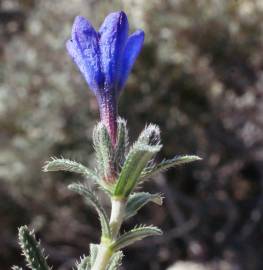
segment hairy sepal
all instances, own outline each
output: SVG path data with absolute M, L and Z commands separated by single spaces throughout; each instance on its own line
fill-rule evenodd
M 117 141 L 116 146 L 114 150 L 114 162 L 117 170 L 119 170 L 122 166 L 125 160 L 125 157 L 127 150 L 129 142 L 128 133 L 127 124 L 125 120 L 121 118 L 118 118 L 118 130 Z
M 113 159 L 114 155 L 114 152 L 110 136 L 106 127 L 102 122 L 99 122 L 95 127 L 93 131 L 93 141 L 94 147 L 96 154 L 96 158 L 99 172 L 100 176 L 103 180 L 109 184 L 114 180 L 115 174 L 115 168 Z

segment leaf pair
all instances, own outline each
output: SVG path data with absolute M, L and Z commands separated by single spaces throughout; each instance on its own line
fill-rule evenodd
M 127 156 L 126 155 L 128 143 L 128 133 L 125 120 L 118 118 L 118 134 L 117 143 L 115 148 L 112 147 L 111 141 L 106 128 L 101 122 L 94 128 L 93 139 L 97 158 L 99 175 L 94 171 L 77 162 L 62 158 L 60 159 L 53 158 L 51 161 L 47 162 L 43 169 L 45 172 L 50 171 L 66 171 L 78 173 L 92 180 L 114 196 L 121 198 L 127 198 L 129 195 L 139 183 L 147 178 L 151 177 L 155 174 L 166 170 L 169 168 L 201 159 L 197 156 L 193 155 L 188 155 L 176 156 L 172 159 L 166 160 L 156 164 L 151 163 L 154 157 L 160 150 L 162 146 L 160 144 L 160 129 L 155 125 L 149 124 L 143 131 L 137 140 L 131 148 Z M 114 183 L 118 177 L 116 184 L 113 186 Z
M 46 257 L 45 257 L 43 249 L 41 249 L 40 244 L 36 239 L 34 233 L 29 230 L 27 226 L 23 226 L 19 228 L 19 242 L 27 263 L 27 266 L 32 270 L 51 270 L 46 261 Z M 98 245 L 90 244 L 90 255 L 86 257 L 81 258 L 80 262 L 77 265 L 77 270 L 90 270 L 94 264 L 98 251 Z M 122 251 L 116 251 L 113 255 L 106 270 L 117 270 L 120 266 L 123 255 Z M 21 270 L 23 269 L 17 266 L 13 266 L 12 270 Z
M 105 211 L 92 191 L 80 184 L 71 184 L 68 188 L 84 196 L 87 202 L 95 208 L 99 216 L 101 224 L 102 230 L 102 237 L 109 239 L 111 239 L 111 231 L 108 217 Z M 160 235 L 161 232 L 158 228 L 150 226 L 140 226 L 142 227 L 135 228 L 130 231 L 125 233 L 119 237 L 116 241 L 111 244 L 111 249 L 116 251 L 126 246 L 131 244 L 136 241 L 140 240 L 145 237 L 152 235 Z M 158 194 L 153 194 L 141 192 L 143 193 L 134 193 L 129 199 L 126 206 L 125 213 L 125 219 L 126 219 L 136 214 L 140 208 L 144 206 L 148 202 L 152 201 L 158 204 L 162 204 L 162 197 Z
M 36 240 L 33 232 L 29 231 L 28 226 L 24 226 L 19 228 L 19 242 L 27 262 L 28 266 L 31 270 L 51 270 L 46 261 L 44 253 L 41 249 L 40 245 Z M 131 231 L 127 232 L 122 235 L 114 242 L 110 246 L 114 253 L 107 267 L 107 270 L 117 270 L 121 263 L 123 253 L 119 250 L 131 244 L 148 236 L 156 235 L 160 235 L 162 233 L 158 228 L 150 226 L 143 226 L 132 229 Z M 76 265 L 78 270 L 90 270 L 96 259 L 98 251 L 98 245 L 90 244 L 90 255 L 82 258 L 80 262 Z M 19 270 L 20 268 L 14 265 L 13 269 Z
M 90 270 L 94 264 L 98 253 L 99 247 L 99 245 L 91 244 L 90 245 L 90 255 L 85 257 L 81 258 L 80 262 L 76 264 L 77 270 Z M 123 255 L 122 251 L 118 251 L 113 254 L 105 270 L 116 270 L 120 267 L 123 256 Z

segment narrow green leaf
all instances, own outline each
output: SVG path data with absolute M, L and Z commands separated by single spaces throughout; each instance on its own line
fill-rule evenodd
M 118 250 L 122 249 L 127 246 L 132 244 L 137 241 L 141 240 L 146 237 L 151 236 L 155 236 L 160 235 L 163 233 L 162 232 L 159 228 L 151 226 L 140 226 L 142 227 L 137 227 L 125 233 L 118 238 L 111 246 L 112 249 L 114 250 Z
M 158 205 L 162 205 L 163 199 L 161 195 L 159 194 L 152 194 L 145 192 L 139 192 L 131 195 L 130 196 L 127 203 L 125 211 L 125 216 L 124 218 L 125 220 L 137 214 L 138 211 L 145 205 L 150 202 L 152 202 Z
M 19 234 L 18 232 L 19 239 L 19 243 L 21 247 L 23 254 L 25 257 L 28 267 L 33 270 L 50 270 L 50 269 L 46 261 L 46 259 L 43 251 L 40 246 L 39 242 L 36 241 L 35 237 L 33 232 L 29 230 L 27 226 L 23 226 L 19 228 Z
M 114 253 L 110 260 L 110 261 L 106 269 L 107 270 L 118 270 L 121 265 L 123 256 L 123 252 L 121 251 L 117 251 L 119 252 Z
M 109 224 L 109 220 L 107 215 L 104 209 L 99 202 L 93 191 L 91 191 L 86 187 L 83 185 L 74 183 L 68 186 L 69 189 L 78 193 L 84 196 L 87 202 L 95 208 L 99 216 L 102 229 L 102 235 L 107 238 L 110 238 L 111 234 L 111 232 Z
M 160 131 L 158 127 L 154 125 L 148 125 L 142 132 L 137 140 L 131 148 L 128 154 L 121 171 L 116 185 L 112 194 L 117 197 L 127 197 L 133 190 L 136 186 L 140 177 L 141 173 L 151 159 L 155 156 L 157 152 L 159 152 L 162 146 L 160 144 Z
M 157 173 L 164 171 L 172 167 L 188 163 L 199 160 L 201 160 L 201 158 L 197 156 L 193 155 L 183 155 L 181 156 L 176 156 L 173 158 L 172 159 L 164 160 L 161 162 L 152 166 L 148 167 L 144 169 L 141 175 L 141 179 L 150 177 Z
M 54 158 L 50 161 L 46 162 L 45 167 L 44 165 L 43 170 L 44 172 L 55 171 L 66 171 L 81 174 L 86 177 L 91 179 L 97 182 L 99 182 L 99 179 L 95 172 L 89 169 L 83 165 L 75 161 L 70 160 L 62 158 L 58 159 L 56 158 Z
M 116 185 L 114 190 L 113 195 L 117 197 L 126 197 L 132 192 L 136 185 L 139 179 L 140 175 L 142 171 L 155 154 L 160 150 L 161 146 L 152 146 L 137 144 L 135 144 L 130 151 L 125 162 L 121 171 Z

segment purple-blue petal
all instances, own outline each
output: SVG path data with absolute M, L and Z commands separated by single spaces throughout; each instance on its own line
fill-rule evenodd
M 144 32 L 140 30 L 136 32 L 128 38 L 129 25 L 126 14 L 122 11 L 108 14 L 98 32 L 96 32 L 88 20 L 80 16 L 76 17 L 72 29 L 72 35 L 71 39 L 67 41 L 66 46 L 69 53 L 85 78 L 89 86 L 96 96 L 99 104 L 101 119 L 107 128 L 111 138 L 113 146 L 115 145 L 117 136 L 117 101 L 120 90 L 123 88 L 134 63 L 141 49 L 144 39 Z
M 100 88 L 104 81 L 104 77 L 101 70 L 100 61 L 100 51 L 98 41 L 98 35 L 88 20 L 83 17 L 79 16 L 75 19 L 72 30 L 72 39 L 67 41 L 66 46 L 69 53 L 78 67 L 81 72 L 84 76 L 92 91 L 96 93 Z
M 116 88 L 117 86 L 117 80 L 120 68 L 121 68 L 122 57 L 126 42 L 128 37 L 128 33 L 129 27 L 127 16 L 124 12 L 120 11 L 121 12 L 115 12 L 108 15 L 105 19 L 99 30 L 100 40 L 101 61 L 103 71 L 105 75 L 105 87 L 109 87 Z
M 120 92 L 121 89 L 122 90 L 127 80 L 129 74 L 138 55 L 139 54 L 143 44 L 144 40 L 144 33 L 142 30 L 138 30 L 132 34 L 128 39 L 123 55 L 122 63 L 121 66 L 121 70 L 119 74 L 118 88 Z

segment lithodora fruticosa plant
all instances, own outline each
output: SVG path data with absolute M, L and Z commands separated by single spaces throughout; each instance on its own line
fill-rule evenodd
M 101 121 L 95 126 L 93 133 L 93 142 L 96 155 L 97 165 L 95 169 L 91 169 L 75 161 L 61 158 L 53 158 L 44 165 L 44 172 L 57 171 L 67 171 L 79 174 L 88 180 L 86 184 L 78 183 L 69 184 L 69 189 L 82 195 L 87 203 L 97 211 L 101 227 L 101 238 L 99 244 L 90 244 L 89 255 L 82 257 L 76 265 L 76 270 L 117 270 L 121 264 L 123 254 L 122 250 L 129 245 L 148 236 L 157 236 L 163 234 L 159 228 L 152 226 L 139 225 L 129 231 L 122 233 L 121 226 L 126 220 L 134 216 L 145 205 L 150 202 L 161 205 L 163 197 L 159 194 L 151 194 L 147 192 L 139 192 L 136 188 L 155 174 L 177 165 L 201 159 L 194 155 L 175 156 L 173 159 L 165 160 L 159 163 L 155 162 L 155 157 L 162 147 L 160 139 L 160 131 L 157 125 L 148 124 L 134 143 L 130 146 L 126 121 L 118 116 L 117 107 L 117 101 L 135 61 L 141 49 L 144 39 L 144 32 L 139 30 L 128 36 L 129 27 L 126 14 L 122 11 L 109 14 L 105 19 L 97 33 L 89 21 L 79 15 L 74 21 L 71 38 L 67 41 L 66 46 L 69 54 L 84 77 L 91 90 L 96 96 L 99 105 Z M 43 251 L 35 238 L 34 233 L 24 226 L 19 229 L 19 241 L 28 266 L 31 270 L 47 270 L 52 269 L 48 265 Z M 94 186 L 100 188 L 111 201 L 111 212 L 109 216 L 95 193 Z M 90 180 L 96 185 L 89 185 Z M 22 269 L 17 266 L 13 269 Z

